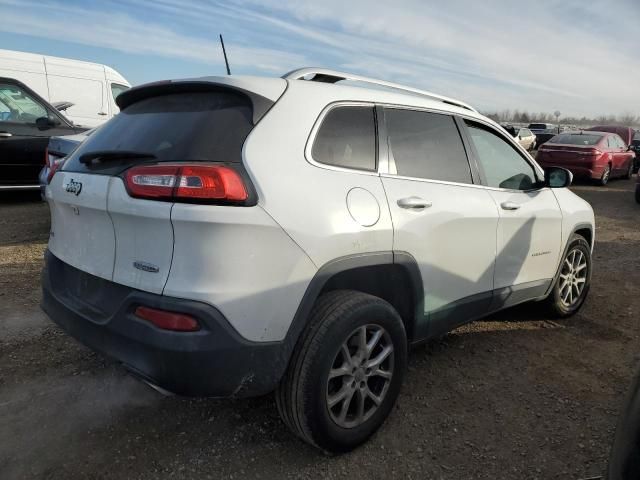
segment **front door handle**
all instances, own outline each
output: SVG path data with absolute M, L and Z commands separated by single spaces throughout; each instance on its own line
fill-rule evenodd
M 433 202 L 427 201 L 417 196 L 411 196 L 413 197 L 408 197 L 397 200 L 397 205 L 402 208 L 419 210 L 431 207 Z
M 0 138 L 7 138 L 12 137 L 12 134 L 8 132 L 0 132 Z
M 507 210 L 518 210 L 520 207 L 520 205 L 514 202 L 507 201 L 502 203 L 501 204 L 502 209 Z
M 109 114 L 106 112 L 98 112 L 98 115 L 103 116 L 105 116 Z

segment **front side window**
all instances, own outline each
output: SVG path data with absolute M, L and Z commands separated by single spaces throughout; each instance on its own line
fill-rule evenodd
M 314 160 L 323 164 L 346 168 L 372 171 L 376 171 L 376 140 L 374 112 L 374 108 L 367 106 L 344 106 L 334 108 L 326 115 L 317 133 L 312 149 L 311 154 Z
M 397 174 L 403 176 L 461 183 L 472 183 L 471 173 L 467 157 L 460 134 L 453 118 L 448 115 L 417 111 L 398 109 L 385 109 L 385 119 L 388 135 L 388 143 L 391 157 L 394 161 Z
M 0 113 L 0 117 L 3 121 L 24 124 L 35 124 L 37 118 L 47 117 L 48 113 L 45 107 L 36 100 L 20 86 L 6 83 L 0 83 Z
M 484 172 L 489 187 L 517 190 L 528 190 L 534 188 L 536 184 L 536 177 L 534 169 L 509 143 L 496 134 L 485 128 L 467 122 L 469 133 L 478 156 L 478 161 Z

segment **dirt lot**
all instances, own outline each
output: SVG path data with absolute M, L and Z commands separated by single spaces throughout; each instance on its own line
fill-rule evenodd
M 447 479 L 580 479 L 603 474 L 618 412 L 633 371 L 640 361 L 640 254 L 640 206 L 634 204 L 631 181 L 614 181 L 606 188 L 579 185 L 574 190 L 594 205 L 598 221 L 593 287 L 585 308 L 574 318 L 558 323 L 548 320 L 537 306 L 522 306 L 465 327 L 412 353 L 407 380 L 396 409 L 380 432 L 367 445 L 348 455 L 332 458 L 318 453 L 292 437 L 279 420 L 272 397 L 235 401 L 164 397 L 127 375 L 121 367 L 108 362 L 72 340 L 46 319 L 39 309 L 39 269 L 48 234 L 48 208 L 34 196 L 16 195 L 0 197 L 0 478 L 92 479 L 113 478 L 388 478 L 393 477 Z

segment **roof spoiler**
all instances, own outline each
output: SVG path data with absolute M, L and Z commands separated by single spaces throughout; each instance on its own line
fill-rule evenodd
M 253 108 L 253 124 L 255 125 L 267 112 L 274 105 L 274 101 L 256 93 L 233 85 L 202 80 L 167 80 L 149 83 L 134 87 L 123 92 L 116 98 L 117 105 L 122 110 L 135 103 L 147 98 L 177 93 L 196 92 L 234 91 L 245 96 L 251 101 Z

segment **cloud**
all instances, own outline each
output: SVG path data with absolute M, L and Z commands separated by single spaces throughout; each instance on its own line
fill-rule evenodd
M 640 76 L 640 64 L 636 61 L 634 48 L 640 4 L 633 0 L 593 0 L 541 0 L 532 6 L 507 0 L 427 2 L 412 0 L 372 3 L 365 0 L 230 0 L 225 3 L 189 0 L 141 0 L 119 3 L 102 2 L 99 7 L 73 6 L 54 0 L 39 2 L 0 0 L 4 8 L 0 30 L 58 38 L 59 34 L 50 27 L 56 24 L 70 25 L 63 30 L 66 40 L 134 53 L 176 58 L 222 66 L 216 33 L 223 31 L 234 73 L 282 73 L 296 67 L 312 65 L 346 70 L 408 84 L 462 99 L 481 109 L 523 108 L 536 111 L 560 110 L 567 115 L 589 115 L 629 112 L 640 114 L 635 98 L 635 79 Z
M 3 10 L 0 31 L 37 36 L 59 40 L 61 36 L 67 41 L 104 48 L 109 48 L 127 53 L 146 54 L 177 58 L 208 64 L 223 65 L 217 34 L 209 37 L 182 34 L 164 25 L 109 10 L 90 10 L 86 8 L 47 2 L 15 2 L 9 1 L 0 1 L 0 5 L 21 7 Z M 233 54 L 234 65 L 241 67 L 250 67 L 265 72 L 281 74 L 286 69 L 304 62 L 304 56 L 274 49 L 236 45 L 227 45 L 227 50 Z M 62 26 L 62 32 L 53 27 Z

